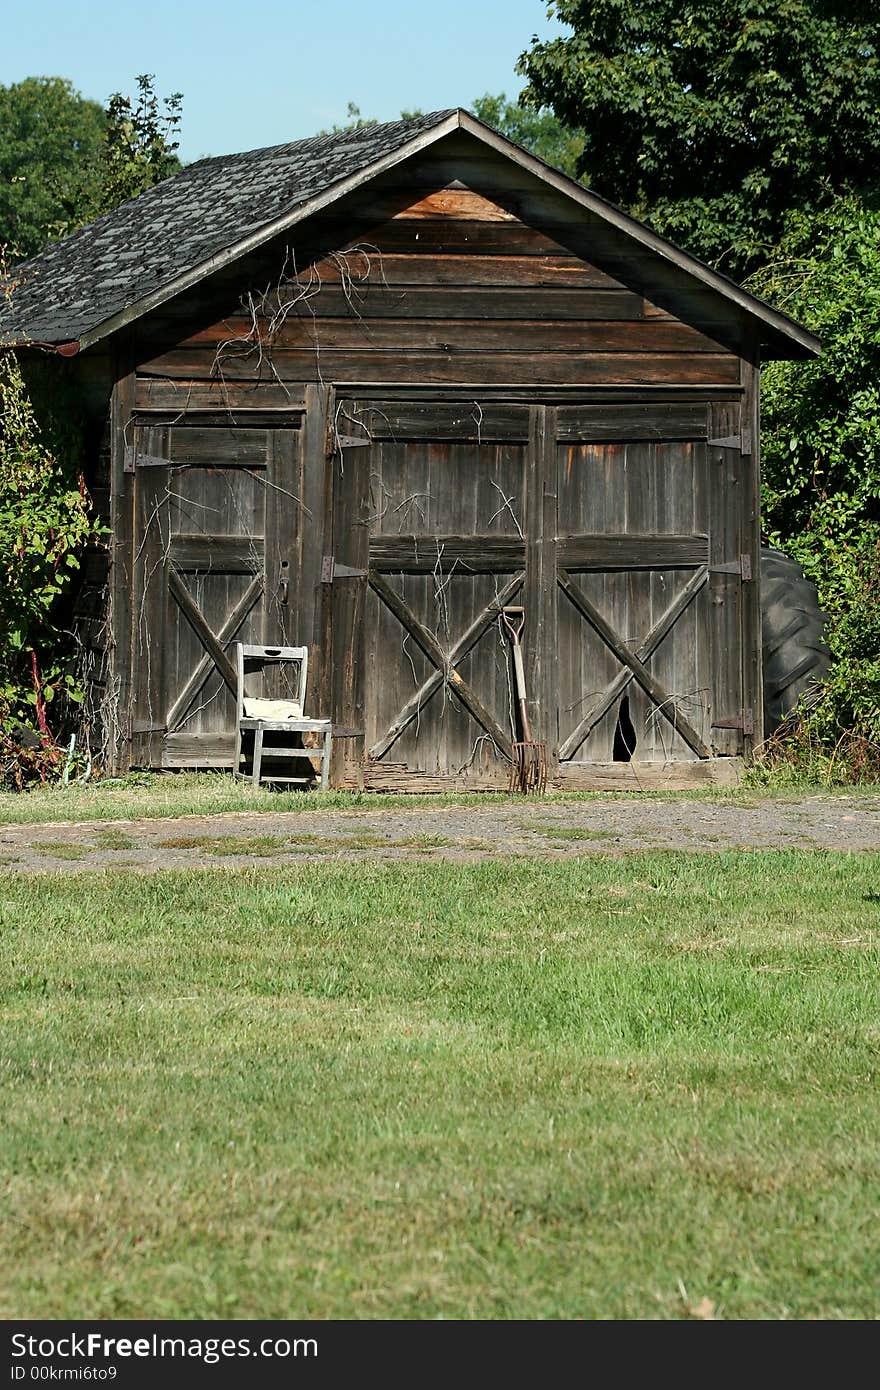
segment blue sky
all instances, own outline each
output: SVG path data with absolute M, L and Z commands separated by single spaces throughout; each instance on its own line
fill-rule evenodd
M 0 85 L 35 75 L 67 76 L 84 95 L 103 102 L 114 89 L 133 93 L 135 74 L 155 72 L 158 93 L 184 92 L 184 115 L 180 154 L 188 160 L 301 138 L 344 119 L 347 102 L 353 101 L 370 117 L 394 120 L 403 108 L 430 110 L 468 104 L 484 92 L 516 94 L 523 83 L 514 73 L 515 61 L 535 33 L 544 38 L 562 30 L 546 17 L 546 0 L 444 0 L 426 5 L 400 0 L 331 0 L 327 3 L 269 0 L 156 0 L 136 5 L 127 0 L 33 0 L 26 13 L 17 7 L 15 23 L 6 24 L 0 60 Z

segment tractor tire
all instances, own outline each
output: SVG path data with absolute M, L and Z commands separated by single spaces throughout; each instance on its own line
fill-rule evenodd
M 761 593 L 764 711 L 764 734 L 767 738 L 794 712 L 800 701 L 824 680 L 830 668 L 831 654 L 822 637 L 827 615 L 819 608 L 816 585 L 804 576 L 801 566 L 778 549 L 766 547 L 761 550 Z

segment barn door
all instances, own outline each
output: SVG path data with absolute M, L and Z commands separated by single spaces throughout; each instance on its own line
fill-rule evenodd
M 498 619 L 502 605 L 521 601 L 526 579 L 527 490 L 530 412 L 521 406 L 483 407 L 472 402 L 412 403 L 342 401 L 336 415 L 341 444 L 334 462 L 333 680 L 335 720 L 361 734 L 345 741 L 345 768 L 337 764 L 337 780 L 386 787 L 442 784 L 451 779 L 505 786 L 513 727 L 510 655 Z
M 706 406 L 560 408 L 557 434 L 558 514 L 559 759 L 562 766 L 576 762 L 676 762 L 709 758 L 716 752 L 741 752 L 742 726 L 736 731 L 736 714 L 742 715 L 741 632 L 736 601 L 724 603 L 726 589 L 746 579 L 735 537 L 731 555 L 721 554 L 729 542 L 725 522 L 734 499 L 717 467 L 708 465 Z
M 231 428 L 225 417 L 216 424 L 136 425 L 127 465 L 134 473 L 135 549 L 133 569 L 131 761 L 134 766 L 222 766 L 231 764 L 235 709 L 235 673 L 230 649 L 235 640 L 259 643 L 293 642 L 302 625 L 295 559 L 303 524 L 298 503 L 299 417 L 294 415 L 280 428 Z

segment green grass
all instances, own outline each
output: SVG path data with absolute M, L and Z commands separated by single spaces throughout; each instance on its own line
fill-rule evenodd
M 140 773 L 84 785 L 38 787 L 24 793 L 0 792 L 0 825 L 70 821 L 109 821 L 213 814 L 232 812 L 392 809 L 424 807 L 487 807 L 500 804 L 522 806 L 522 798 L 500 793 L 454 793 L 443 795 L 393 795 L 385 793 L 313 792 L 275 792 L 232 777 L 227 773 L 182 773 L 160 774 Z M 631 801 L 635 795 L 642 801 L 708 800 L 746 807 L 756 806 L 769 797 L 790 800 L 793 794 L 791 787 L 762 786 L 758 789 L 730 787 L 706 787 L 687 792 L 616 792 L 613 797 Z M 841 788 L 803 785 L 799 793 L 826 796 L 876 794 L 880 787 L 867 785 Z M 611 798 L 609 792 L 552 794 L 553 805 Z
M 603 840 L 616 838 L 616 833 L 612 831 L 603 831 L 584 828 L 559 826 L 553 823 L 534 823 L 522 822 L 522 828 L 540 835 L 545 839 L 562 842 L 571 841 L 578 841 Z
M 68 877 L 0 873 L 0 967 L 5 1035 L 0 1057 L 4 1101 L 0 1316 L 25 1318 L 230 1317 L 683 1317 L 873 1317 L 880 1311 L 877 1224 L 880 856 L 796 852 L 599 856 L 544 862 L 254 866 L 136 876 L 117 869 Z
M 94 847 L 99 850 L 108 851 L 124 851 L 136 848 L 136 841 L 129 835 L 116 828 L 108 828 L 96 833 L 94 837 Z
M 54 841 L 46 840 L 41 843 L 39 847 L 41 853 L 52 858 L 71 861 L 84 859 L 88 853 L 84 847 L 70 844 L 64 841 Z

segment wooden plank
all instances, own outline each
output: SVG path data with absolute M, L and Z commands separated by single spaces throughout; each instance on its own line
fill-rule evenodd
M 215 669 L 213 657 L 206 652 L 202 657 L 168 712 L 166 726 L 171 733 L 186 715 L 206 682 Z M 243 622 L 262 595 L 263 589 L 262 575 L 258 575 L 228 616 L 217 634 L 217 641 L 224 646 L 235 639 Z
M 348 280 L 353 272 L 361 290 L 370 283 L 375 292 L 384 288 L 422 287 L 441 296 L 446 286 L 463 287 L 471 290 L 517 288 L 534 289 L 543 294 L 549 290 L 559 294 L 601 290 L 621 295 L 626 292 L 620 282 L 600 269 L 566 252 L 527 256 L 508 254 L 485 255 L 464 253 L 423 255 L 419 250 L 409 253 L 380 253 L 367 246 L 362 253 L 349 251 L 347 262 L 338 257 L 329 257 L 316 260 L 311 269 L 326 288 Z M 309 269 L 304 269 L 299 275 L 300 283 L 309 284 Z
M 539 256 L 564 254 L 572 249 L 557 238 L 517 221 L 507 222 L 473 219 L 427 221 L 422 218 L 401 216 L 384 220 L 369 209 L 354 211 L 343 220 L 328 218 L 312 228 L 327 246 L 339 246 L 342 254 L 351 253 L 351 248 L 366 244 L 381 253 L 417 252 L 423 255 L 479 254 L 526 255 Z
M 363 773 L 363 788 L 370 791 L 403 794 L 447 794 L 451 792 L 505 792 L 508 786 L 508 775 L 505 771 L 481 770 L 478 776 L 442 774 L 432 774 L 410 771 L 406 764 L 368 763 Z
M 139 372 L 136 383 L 134 404 L 138 410 L 162 410 L 184 415 L 191 411 L 203 411 L 223 415 L 232 412 L 234 423 L 239 423 L 235 411 L 278 409 L 288 411 L 304 405 L 304 393 L 276 382 L 250 382 L 196 379 L 186 380 L 157 380 L 145 377 Z
M 670 569 L 700 566 L 708 564 L 709 542 L 706 535 L 583 535 L 559 538 L 559 564 L 567 570 Z
M 234 755 L 234 732 L 197 734 L 177 732 L 169 732 L 163 739 L 162 766 L 169 769 L 202 768 L 232 768 Z
M 255 345 L 252 358 L 269 355 L 273 358 L 283 350 L 393 351 L 415 349 L 422 352 L 487 352 L 522 350 L 523 318 L 500 316 L 489 319 L 474 317 L 475 308 L 468 292 L 462 292 L 458 315 L 445 315 L 441 304 L 439 317 L 418 317 L 406 302 L 398 300 L 396 316 L 373 316 L 358 304 L 345 316 L 324 318 L 320 295 L 309 301 L 309 311 L 291 312 L 276 329 L 265 328 L 261 352 Z M 660 352 L 717 353 L 717 345 L 695 330 L 672 319 L 622 319 L 553 320 L 550 316 L 551 304 L 545 304 L 526 320 L 531 351 L 656 353 Z M 175 361 L 181 351 L 218 351 L 240 331 L 239 323 L 215 324 L 188 337 L 172 349 Z M 237 356 L 224 362 L 224 373 L 228 375 Z M 144 371 L 153 371 L 155 359 L 143 363 Z
M 614 322 L 646 319 L 643 297 L 621 289 L 608 288 L 572 289 L 552 285 L 536 288 L 464 285 L 404 285 L 380 278 L 383 267 L 376 270 L 376 278 L 346 289 L 331 282 L 309 295 L 306 307 L 292 295 L 290 315 L 304 322 L 313 315 L 319 320 L 391 320 L 404 318 L 431 321 L 451 320 L 570 321 L 606 320 Z M 218 343 L 243 334 L 250 328 L 250 321 L 232 314 L 192 331 L 192 321 L 168 320 L 156 324 L 155 341 L 189 346 Z
M 333 459 L 333 508 L 332 553 L 338 563 L 363 574 L 335 578 L 331 586 L 332 598 L 331 708 L 329 714 L 334 724 L 364 731 L 365 629 L 366 572 L 368 555 L 370 490 L 369 485 L 370 449 L 356 449 Z M 362 785 L 365 737 L 362 731 L 356 738 L 334 741 L 331 758 L 331 785 Z
M 108 747 L 109 771 L 124 774 L 130 767 L 131 684 L 133 645 L 134 493 L 133 475 L 125 473 L 126 431 L 135 398 L 135 381 L 132 346 L 129 335 L 122 334 L 114 365 L 116 374 L 110 404 L 110 525 L 109 622 L 110 634 L 107 660 L 111 693 L 102 705 L 103 735 Z
M 522 350 L 426 352 L 414 349 L 403 353 L 398 349 L 379 350 L 368 346 L 360 350 L 282 350 L 273 355 L 272 371 L 283 381 L 307 382 L 316 379 L 319 367 L 324 380 L 390 385 L 395 382 L 465 386 L 476 391 L 484 384 L 616 384 L 620 385 L 671 384 L 715 386 L 739 384 L 739 360 L 728 354 L 701 353 L 541 352 Z M 206 378 L 211 372 L 211 354 L 179 349 L 141 365 L 142 375 L 195 380 L 201 372 Z M 270 370 L 266 363 L 241 359 L 228 362 L 226 382 L 245 381 Z
M 321 568 L 324 555 L 333 553 L 331 499 L 327 497 L 326 472 L 331 463 L 326 454 L 331 392 L 326 386 L 307 386 L 306 391 L 306 411 L 301 443 L 300 468 L 297 490 L 306 511 L 305 521 L 297 530 L 294 613 L 298 638 L 309 646 L 309 670 L 305 709 L 316 717 L 330 717 L 329 694 L 325 696 L 325 667 L 329 667 L 331 650 L 324 633 L 324 601 L 329 600 L 332 586 L 321 584 Z
M 739 498 L 742 485 L 742 460 L 739 450 L 707 446 L 708 517 L 710 534 L 710 576 L 709 585 L 710 629 L 710 724 L 721 718 L 739 717 L 745 702 L 742 641 L 742 609 L 744 584 L 737 573 L 723 573 L 719 567 L 737 559 L 743 550 L 742 507 Z M 712 404 L 709 414 L 710 438 L 723 438 L 740 432 L 742 420 L 740 402 L 729 401 Z M 742 755 L 744 747 L 743 732 L 733 729 L 715 728 L 711 734 L 713 745 L 723 755 Z
M 401 185 L 396 189 L 384 190 L 371 200 L 371 210 L 381 215 L 383 211 L 383 198 L 400 198 L 404 200 L 404 207 L 390 215 L 422 219 L 427 221 L 448 220 L 515 222 L 517 216 L 496 202 L 471 189 L 460 187 L 449 187 L 430 192 L 414 200 L 412 187 Z
M 466 536 L 393 536 L 376 536 L 370 539 L 369 564 L 378 572 L 433 573 L 440 561 L 446 573 L 453 566 L 458 570 L 473 573 L 506 573 L 523 567 L 525 562 L 525 543 L 514 538 L 493 535 Z
M 743 704 L 752 710 L 754 734 L 744 733 L 743 744 L 745 757 L 749 759 L 764 736 L 761 611 L 760 602 L 760 560 L 761 538 L 760 507 L 760 421 L 759 410 L 760 368 L 744 361 L 742 367 L 745 392 L 741 408 L 741 435 L 748 439 L 751 450 L 741 458 L 742 487 L 740 493 L 742 549 L 751 559 L 752 581 L 742 583 Z
M 369 584 L 410 634 L 427 657 L 442 671 L 446 668 L 445 654 L 434 636 L 417 618 L 390 585 L 385 582 L 377 571 L 370 570 Z M 491 713 L 457 670 L 449 669 L 446 676 L 446 683 L 473 717 L 490 736 L 503 754 L 510 759 L 512 753 L 511 740 Z
M 682 791 L 701 786 L 735 786 L 741 784 L 744 760 L 734 757 L 714 757 L 695 761 L 653 762 L 567 762 L 560 765 L 551 785 L 555 791 L 608 791 L 613 792 Z
M 572 759 L 594 727 L 623 693 L 633 679 L 632 669 L 624 668 L 614 678 L 600 697 L 590 708 L 559 750 L 559 760 Z M 635 654 L 640 661 L 646 662 L 671 630 L 677 620 L 707 582 L 708 570 L 704 568 L 694 575 L 635 650 Z
M 235 670 L 217 638 L 208 626 L 201 612 L 191 597 L 182 581 L 173 568 L 169 567 L 168 574 L 168 587 L 200 641 L 212 658 L 224 681 L 234 697 L 237 693 L 237 678 Z
M 280 428 L 297 429 L 301 427 L 303 411 L 280 408 L 268 410 L 240 409 L 231 415 L 229 411 L 193 410 L 182 413 L 177 410 L 152 408 L 139 410 L 133 413 L 133 422 L 150 426 L 196 425 L 203 430 L 227 431 L 231 428 L 238 430 Z
M 448 653 L 445 665 L 451 668 L 457 665 L 476 644 L 500 614 L 501 609 L 512 601 L 519 591 L 525 579 L 525 572 L 520 572 L 504 585 L 496 597 L 476 618 Z M 382 758 L 414 719 L 427 702 L 444 681 L 443 670 L 436 669 L 403 707 L 386 733 L 369 751 L 369 759 L 376 760 Z
M 705 405 L 651 403 L 627 407 L 575 405 L 559 407 L 557 438 L 561 441 L 599 442 L 632 441 L 646 439 L 670 440 L 707 438 L 707 417 Z
M 529 425 L 528 407 L 501 403 L 475 403 L 473 399 L 440 403 L 383 401 L 381 408 L 373 409 L 365 402 L 358 415 L 371 440 L 445 440 L 493 443 L 500 441 L 527 441 Z
M 170 558 L 177 570 L 182 573 L 202 571 L 234 574 L 262 572 L 264 563 L 264 541 L 262 536 L 179 534 L 171 537 Z
M 681 382 L 666 383 L 643 383 L 637 386 L 610 384 L 596 386 L 548 383 L 541 386 L 542 403 L 561 405 L 575 403 L 635 406 L 660 403 L 702 403 L 704 408 L 720 402 L 740 402 L 743 387 L 738 382 L 723 386 L 702 386 Z M 416 381 L 383 384 L 356 382 L 351 385 L 350 394 L 356 394 L 360 407 L 372 402 L 427 403 L 460 403 L 465 396 L 472 401 L 474 389 L 479 385 L 479 405 L 499 402 L 529 406 L 535 403 L 534 387 L 513 382 L 470 384 L 451 387 Z
M 527 697 L 534 739 L 546 745 L 548 777 L 555 771 L 558 734 L 557 582 L 557 541 L 556 412 L 553 407 L 534 406 L 530 413 L 529 462 L 525 502 L 526 582 L 524 595 L 525 623 L 523 638 Z
M 170 542 L 170 519 L 167 495 L 169 467 L 140 469 L 134 476 L 135 551 L 131 600 L 132 642 L 132 719 L 139 722 L 144 732 L 136 736 L 132 731 L 131 754 L 134 766 L 157 767 L 161 759 L 161 732 L 165 723 L 165 669 L 168 658 L 167 599 L 164 580 L 166 555 Z M 149 429 L 140 426 L 133 432 L 133 450 L 159 458 L 169 456 L 169 431 L 164 428 Z
M 266 468 L 266 430 L 259 428 L 235 427 L 229 421 L 225 429 L 204 427 L 200 422 L 180 422 L 173 425 L 171 451 L 173 467 L 248 468 L 262 470 Z
M 564 570 L 560 568 L 557 578 L 560 586 L 577 609 L 596 630 L 620 662 L 629 667 L 641 687 L 672 726 L 701 758 L 712 757 L 712 752 L 677 708 L 669 694 L 656 680 L 634 653 L 622 642 L 617 634 Z

